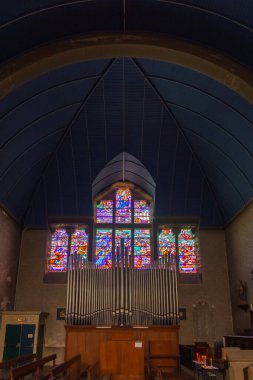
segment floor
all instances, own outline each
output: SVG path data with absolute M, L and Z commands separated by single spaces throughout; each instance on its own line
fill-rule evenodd
M 168 376 L 167 380 L 194 380 L 193 372 L 191 371 L 189 371 L 189 373 L 184 371 L 185 370 L 181 370 L 181 371 L 180 375 L 176 374 L 172 374 L 168 375 Z M 190 373 L 190 372 L 192 372 L 192 376 Z
M 197 378 L 195 377 L 194 376 L 194 372 L 190 370 L 184 371 L 185 370 L 181 370 L 181 374 L 179 375 L 174 375 L 172 374 L 168 376 L 167 380 L 194 380 Z M 213 377 L 217 380 L 223 380 L 223 376 L 222 373 L 216 373 L 216 377 Z M 205 378 L 206 380 L 207 376 L 204 376 L 204 377 L 200 375 L 198 378 L 200 379 L 198 380 Z
M 182 372 L 180 375 L 169 375 L 171 376 L 167 379 L 170 380 L 194 380 L 194 377 L 191 376 Z

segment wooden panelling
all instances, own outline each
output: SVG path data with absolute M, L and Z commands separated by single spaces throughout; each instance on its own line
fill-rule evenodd
M 74 326 L 66 325 L 66 344 L 65 359 L 68 359 L 78 354 L 81 354 L 81 362 L 84 364 L 91 365 L 99 361 L 99 356 L 101 343 L 107 341 L 127 341 L 125 342 L 131 341 L 135 342 L 139 341 L 143 342 L 144 350 L 144 355 L 148 357 L 148 351 L 149 341 L 160 341 L 165 340 L 170 342 L 167 354 L 174 355 L 179 355 L 178 326 L 154 326 L 146 328 L 121 327 L 103 328 L 97 328 L 93 326 Z
M 144 350 L 143 343 L 138 341 L 138 342 L 127 340 L 119 341 L 121 340 L 111 340 L 107 341 L 101 342 L 100 349 L 100 355 L 99 364 L 101 373 L 111 373 L 113 379 L 121 379 L 125 378 L 128 379 L 132 378 L 140 380 L 144 380 Z

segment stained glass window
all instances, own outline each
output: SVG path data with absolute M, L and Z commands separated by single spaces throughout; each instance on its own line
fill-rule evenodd
M 138 223 L 145 224 L 150 223 L 150 202 L 149 202 L 145 200 L 135 200 L 134 203 L 134 223 Z
M 131 223 L 131 201 L 132 197 L 131 196 L 131 192 L 129 188 L 121 187 L 123 188 L 119 188 L 116 192 L 116 223 Z
M 113 201 L 111 200 L 102 200 L 97 203 L 96 213 L 97 211 L 97 223 L 112 223 L 113 221 Z
M 96 234 L 96 248 L 95 252 L 96 258 L 96 264 L 98 265 L 102 265 L 106 267 L 111 267 L 112 265 L 112 229 L 97 229 Z
M 83 257 L 87 258 L 88 240 L 88 236 L 86 232 L 85 228 L 76 228 L 74 232 L 71 236 L 71 254 L 76 253 L 83 256 Z
M 182 228 L 178 236 L 179 262 L 179 273 L 197 273 L 197 242 L 196 237 L 191 228 Z
M 67 233 L 65 227 L 60 225 L 55 230 L 51 237 L 51 244 L 49 256 L 48 268 L 49 272 L 62 272 L 66 271 L 67 267 L 68 251 L 68 240 L 69 238 Z
M 88 240 L 88 235 L 84 226 L 73 225 L 67 224 L 56 224 L 58 225 L 53 225 L 54 231 L 51 236 L 49 255 L 48 266 L 48 272 L 66 272 L 67 270 L 68 254 L 76 253 L 83 256 L 83 257 L 87 258 Z
M 163 257 L 165 255 L 169 255 L 171 254 L 176 255 L 176 240 L 175 233 L 172 231 L 174 230 L 167 228 L 169 229 L 162 229 L 159 235 L 158 240 L 159 253 L 159 257 Z
M 116 229 L 115 232 L 115 254 L 117 257 L 117 247 L 121 247 L 121 239 L 124 239 L 124 247 L 127 247 L 128 249 L 128 254 L 131 254 L 131 230 L 129 229 Z
M 97 264 L 109 266 L 112 265 L 112 259 L 113 255 L 117 256 L 118 249 L 121 245 L 124 238 L 124 246 L 128 248 L 128 252 L 135 257 L 134 262 L 134 267 L 142 267 L 151 262 L 150 233 L 150 229 L 146 228 L 140 228 L 135 224 L 142 224 L 146 227 L 151 224 L 151 201 L 148 197 L 145 200 L 145 195 L 132 185 L 127 183 L 121 184 L 119 183 L 117 188 L 114 184 L 110 191 L 106 190 L 106 198 L 98 201 L 96 207 L 96 223 L 110 223 L 110 229 L 97 227 L 96 246 L 95 252 Z M 123 227 L 128 224 L 127 228 Z M 100 194 L 100 199 L 102 198 Z
M 148 264 L 150 264 L 151 258 L 150 236 L 150 230 L 148 229 L 135 229 L 134 232 L 134 267 L 139 268 L 140 268 Z

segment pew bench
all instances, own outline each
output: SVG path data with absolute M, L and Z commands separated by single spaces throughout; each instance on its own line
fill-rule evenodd
M 21 365 L 27 364 L 31 362 L 36 359 L 36 354 L 31 354 L 29 355 L 19 356 L 15 358 L 10 359 L 5 361 L 0 362 L 0 380 L 11 377 L 11 371 L 12 369 L 20 366 Z
M 24 379 L 27 375 L 31 379 L 38 380 L 43 376 L 44 376 L 45 371 L 49 371 L 52 367 L 55 367 L 56 354 L 52 354 L 43 358 L 30 363 L 13 369 L 11 371 L 11 377 L 10 375 L 11 380 L 15 380 Z M 46 364 L 48 367 L 48 363 L 52 363 L 50 367 L 50 368 L 45 368 Z
M 87 378 L 87 374 L 88 366 L 85 366 L 81 365 L 81 355 L 77 355 L 73 357 L 58 365 L 51 369 L 49 375 L 47 375 L 41 378 L 41 380 L 51 380 L 55 379 L 70 380 L 78 380 L 85 379 Z
M 0 369 L 3 370 L 9 370 L 16 367 L 20 366 L 22 364 L 30 362 L 36 359 L 36 354 L 32 354 L 30 355 L 18 356 L 18 357 L 8 360 L 1 362 L 0 363 Z

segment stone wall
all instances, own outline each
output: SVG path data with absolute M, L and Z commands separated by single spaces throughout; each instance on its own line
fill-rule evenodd
M 246 284 L 247 292 L 247 298 L 246 303 L 253 304 L 253 276 L 251 272 L 253 269 L 253 202 L 245 208 L 241 214 L 237 216 L 234 220 L 226 229 L 226 235 L 228 258 L 230 283 L 232 311 L 234 323 L 234 329 L 236 334 L 243 332 L 246 329 L 250 329 L 250 315 L 238 306 L 244 304 L 244 301 L 240 295 L 240 281 Z
M 213 231 L 200 231 L 200 238 L 201 259 L 203 271 L 203 282 L 200 284 L 179 284 L 179 306 L 186 309 L 186 321 L 181 321 L 180 336 L 180 343 L 193 344 L 195 337 L 193 323 L 193 318 L 194 306 L 200 301 L 204 301 L 209 304 L 214 315 L 214 322 L 215 328 L 210 343 L 214 340 L 220 340 L 224 334 L 232 334 L 232 323 L 230 303 L 230 297 L 224 232 L 219 230 Z M 60 321 L 56 319 L 57 308 L 64 307 L 66 302 L 66 285 L 48 284 L 43 283 L 43 278 L 46 262 L 47 231 L 41 230 L 28 230 L 23 232 L 18 280 L 15 309 L 18 310 L 40 310 L 49 313 L 46 332 L 46 353 L 53 351 L 63 354 L 63 350 L 65 343 L 64 321 Z
M 179 284 L 179 307 L 186 308 L 186 321 L 181 321 L 180 336 L 180 342 L 186 344 L 192 344 L 197 339 L 201 340 L 199 335 L 196 334 L 196 327 L 194 323 L 194 313 L 199 302 L 201 304 L 207 303 L 213 318 L 213 326 L 212 331 L 208 331 L 211 338 L 207 339 L 211 345 L 215 341 L 221 340 L 223 335 L 233 333 L 230 299 L 230 294 L 228 276 L 227 260 L 225 240 L 225 236 L 223 230 L 202 230 L 200 233 L 200 244 L 202 275 L 202 283 L 198 284 Z
M 1 208 L 0 211 L 0 310 L 12 310 L 14 305 L 14 301 L 19 258 L 21 235 L 21 231 L 20 227 L 16 224 L 14 220 L 7 215 Z
M 64 326 L 65 322 L 62 320 L 57 320 L 57 308 L 65 307 L 66 303 L 66 285 L 52 284 L 43 283 L 43 280 L 46 264 L 47 230 L 27 230 L 23 232 L 21 246 L 20 259 L 15 306 L 15 310 L 20 311 L 41 311 L 49 313 L 46 325 L 45 347 L 44 356 L 53 352 L 57 352 L 59 361 L 63 360 L 65 343 L 65 333 Z

